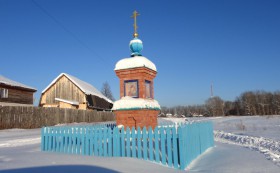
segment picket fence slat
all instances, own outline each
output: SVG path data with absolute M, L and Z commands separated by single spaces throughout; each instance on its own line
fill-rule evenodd
M 170 135 L 171 130 L 169 126 L 166 130 L 167 138 L 167 151 L 168 165 L 170 167 L 172 167 L 172 163 L 173 163 L 172 159 L 172 155 L 171 140 L 171 133 Z
M 71 154 L 90 155 L 106 157 L 129 157 L 153 161 L 178 169 L 182 170 L 191 163 L 191 161 L 214 145 L 213 132 L 213 124 L 210 122 L 197 122 L 193 123 L 174 124 L 166 123 L 154 129 L 143 127 L 143 129 L 137 126 L 137 130 L 133 127 L 132 129 L 128 128 L 124 129 L 124 128 L 119 129 L 113 124 L 105 124 L 90 126 L 76 126 L 54 127 L 43 127 L 41 130 L 41 150 L 45 151 L 65 153 Z
M 142 158 L 142 142 L 140 141 L 142 141 L 141 137 L 142 138 L 141 130 L 139 126 L 137 129 L 137 158 L 140 159 Z
M 172 147 L 173 151 L 172 149 L 173 158 L 173 162 L 174 168 L 178 169 L 178 155 L 177 144 L 177 140 L 178 140 L 175 127 L 172 127 Z
M 129 126 L 126 130 L 126 157 L 131 157 L 130 150 L 130 130 Z
M 135 138 L 136 140 L 135 135 L 135 128 L 133 127 L 131 131 L 131 139 L 132 145 L 131 143 L 132 147 L 131 150 L 132 148 L 132 157 L 135 158 L 136 156 L 136 149 Z
M 158 164 L 160 161 L 160 157 L 159 152 L 160 154 L 159 149 L 159 135 L 158 134 L 159 130 L 157 126 L 154 130 L 155 138 L 155 160 Z
M 147 151 L 148 153 L 147 148 L 147 131 L 145 126 L 142 131 L 143 135 L 142 133 L 143 137 L 143 159 L 146 160 L 147 160 Z
M 160 128 L 160 134 L 161 148 L 161 161 L 163 165 L 166 165 L 166 155 L 165 140 L 165 132 L 163 128 Z
M 154 150 L 153 145 L 153 140 L 154 136 L 153 138 L 153 132 L 151 127 L 149 127 L 148 138 L 149 136 L 149 160 L 153 161 L 154 160 L 153 153 Z

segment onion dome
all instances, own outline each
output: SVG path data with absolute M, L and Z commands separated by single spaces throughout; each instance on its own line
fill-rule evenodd
M 141 56 L 141 52 L 143 48 L 143 44 L 141 40 L 136 37 L 132 40 L 131 39 L 129 46 L 132 53 L 131 55 L 132 57 L 137 56 Z

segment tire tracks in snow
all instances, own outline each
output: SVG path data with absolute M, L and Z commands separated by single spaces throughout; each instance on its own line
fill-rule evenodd
M 237 145 L 252 149 L 252 150 L 257 151 L 264 154 L 266 158 L 266 159 L 270 160 L 280 167 L 280 141 L 276 141 L 268 138 L 260 137 L 255 137 L 243 135 L 239 135 L 231 133 L 229 133 L 221 131 L 214 131 L 214 137 L 215 141 L 225 143 Z
M 36 137 L 38 138 L 29 138 L 17 139 L 4 141 L 0 141 L 0 148 L 13 147 L 24 146 L 26 145 L 37 144 L 41 142 L 41 137 Z

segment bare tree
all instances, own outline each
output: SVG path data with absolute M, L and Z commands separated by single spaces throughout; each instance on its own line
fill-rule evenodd
M 102 86 L 101 93 L 108 98 L 113 101 L 115 101 L 115 98 L 114 98 L 112 93 L 110 87 L 109 83 L 107 82 L 108 81 L 104 82 Z
M 216 96 L 214 97 L 212 97 L 207 100 L 206 101 L 206 107 L 208 111 L 209 111 L 212 116 L 224 116 L 224 102 L 220 97 Z
M 277 114 L 280 115 L 280 91 L 276 91 L 276 93 L 275 91 L 273 95 L 272 104 L 274 109 L 273 114 Z

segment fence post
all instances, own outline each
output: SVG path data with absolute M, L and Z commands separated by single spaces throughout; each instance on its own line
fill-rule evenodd
M 154 160 L 153 153 L 154 150 L 153 145 L 153 141 L 154 137 L 152 127 L 149 127 L 148 135 L 149 139 L 149 160 L 153 161 Z
M 76 154 L 80 154 L 81 152 L 81 129 L 79 126 L 77 129 L 77 137 L 76 142 L 77 140 L 77 145 Z
M 107 146 L 108 132 L 108 128 L 105 128 L 104 130 L 103 137 L 104 151 L 103 149 L 104 153 L 104 157 L 107 157 L 107 152 L 108 154 L 107 150 Z
M 131 137 L 130 133 L 130 129 L 128 126 L 126 129 L 126 157 L 131 157 L 130 148 L 130 135 Z
M 122 127 L 121 132 L 121 157 L 125 157 L 125 135 L 124 137 L 125 133 L 124 135 L 125 131 L 124 127 Z
M 111 157 L 112 157 L 112 150 L 113 152 L 112 143 L 112 137 L 113 139 L 112 134 L 113 132 L 111 128 L 109 128 L 108 131 L 108 156 Z
M 166 154 L 165 149 L 166 151 L 165 144 L 165 139 L 164 128 L 160 128 L 160 134 L 161 148 L 162 158 L 161 156 L 161 161 L 163 165 L 166 165 Z
M 119 150 L 119 146 L 118 148 L 119 139 L 118 141 L 119 137 L 119 132 L 118 128 L 114 128 L 113 131 L 113 156 L 116 157 L 118 156 Z
M 140 127 L 138 127 L 137 130 L 137 155 L 138 159 L 141 159 L 142 157 L 142 136 Z
M 178 134 L 179 150 L 179 157 L 180 169 L 183 170 L 185 169 L 185 159 L 184 155 L 185 151 L 183 143 L 184 142 L 183 139 L 182 130 L 182 126 L 179 126 L 177 130 L 178 130 Z
M 158 132 L 159 130 L 157 126 L 154 130 L 155 138 L 155 160 L 158 164 L 159 162 L 160 158 L 159 155 L 159 151 L 160 153 L 159 148 L 159 136 Z
M 135 158 L 136 156 L 136 152 L 135 139 L 136 141 L 135 134 L 135 129 L 133 126 L 131 132 L 132 147 L 132 157 Z
M 172 130 L 172 143 L 173 147 L 172 145 L 173 151 L 173 162 L 174 168 L 178 169 L 178 146 L 177 148 L 178 143 L 178 139 L 176 131 L 176 129 L 173 125 Z
M 168 158 L 167 156 L 168 160 L 168 166 L 171 167 L 172 167 L 172 154 L 171 139 L 171 133 L 170 135 L 171 130 L 170 127 L 168 127 L 166 128 L 167 140 L 167 152 Z
M 147 134 L 146 127 L 144 127 L 142 131 L 143 135 L 142 133 L 143 137 L 143 159 L 146 160 L 147 160 Z

